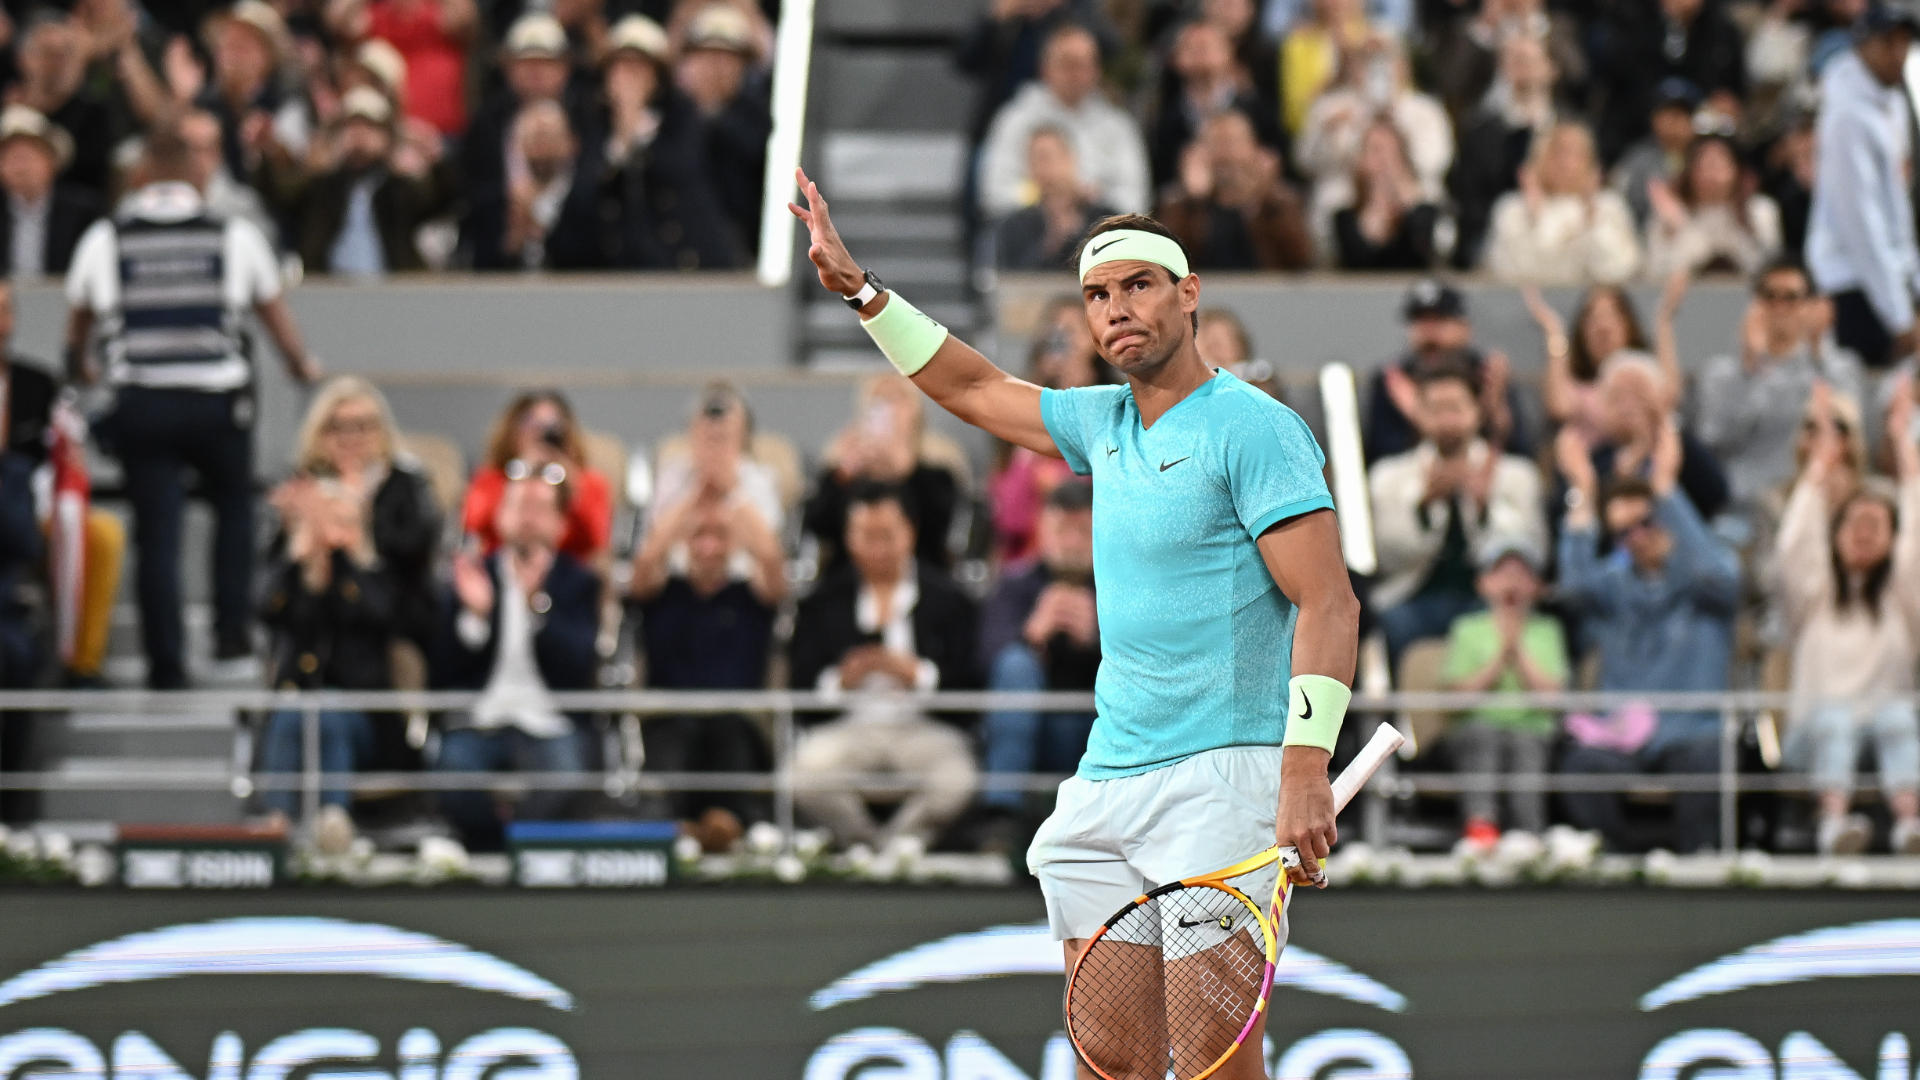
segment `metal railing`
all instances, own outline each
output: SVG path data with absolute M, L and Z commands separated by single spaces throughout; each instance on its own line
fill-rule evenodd
M 611 755 L 599 772 L 536 773 L 370 772 L 323 774 L 319 766 L 320 715 L 337 709 L 418 715 L 471 708 L 480 695 L 470 692 L 380 691 L 282 691 L 262 689 L 159 692 L 116 690 L 0 692 L 0 710 L 31 713 L 101 712 L 155 716 L 157 732 L 168 728 L 158 717 L 176 713 L 300 713 L 303 718 L 303 768 L 298 774 L 254 771 L 250 752 L 235 752 L 226 770 L 184 770 L 153 766 L 90 769 L 84 772 L 0 772 L 0 789 L 51 791 L 111 790 L 224 791 L 243 798 L 257 791 L 298 790 L 309 822 L 325 789 L 391 792 L 484 789 L 527 791 L 602 791 L 615 796 L 642 792 L 717 791 L 772 792 L 776 825 L 790 842 L 795 828 L 795 793 L 804 790 L 900 791 L 917 785 L 915 776 L 898 774 L 795 772 L 796 715 L 840 712 L 861 695 L 778 691 L 697 691 L 613 690 L 554 693 L 559 710 L 625 717 L 670 714 L 750 714 L 770 719 L 774 765 L 768 773 L 647 772 L 631 754 Z M 1649 694 L 1577 693 L 1485 694 L 1418 692 L 1355 695 L 1349 714 L 1363 723 L 1392 722 L 1410 712 L 1464 714 L 1489 708 L 1603 712 L 1631 704 L 1665 712 L 1711 712 L 1720 715 L 1719 768 L 1714 773 L 1512 774 L 1403 773 L 1388 765 L 1369 788 L 1375 810 L 1368 821 L 1383 822 L 1386 799 L 1483 791 L 1520 792 L 1718 793 L 1722 850 L 1737 847 L 1737 802 L 1742 792 L 1803 792 L 1812 790 L 1803 774 L 1740 772 L 1739 741 L 1747 723 L 1762 714 L 1785 715 L 1794 705 L 1790 694 L 1750 692 Z M 1095 711 L 1092 693 L 947 692 L 888 695 L 923 711 L 959 713 L 1018 710 L 1085 713 Z M 980 789 L 1049 792 L 1064 778 L 1056 774 L 982 773 Z

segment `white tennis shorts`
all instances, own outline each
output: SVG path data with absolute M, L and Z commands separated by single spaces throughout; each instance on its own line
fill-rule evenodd
M 1041 884 L 1054 939 L 1085 939 L 1125 905 L 1153 887 L 1219 870 L 1273 846 L 1283 752 L 1279 746 L 1228 747 L 1198 754 L 1170 766 L 1132 776 L 1098 781 L 1072 776 L 1059 787 L 1056 809 L 1038 830 L 1027 855 L 1028 867 Z M 1264 909 L 1271 899 L 1276 870 L 1272 867 L 1231 882 Z M 1284 917 L 1276 929 L 1284 945 L 1286 929 Z

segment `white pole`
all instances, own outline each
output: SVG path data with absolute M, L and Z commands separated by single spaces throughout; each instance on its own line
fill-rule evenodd
M 1328 445 L 1327 450 L 1332 469 L 1333 489 L 1345 561 L 1353 572 L 1365 575 L 1375 573 L 1377 565 L 1370 511 L 1370 504 L 1359 423 L 1355 378 L 1352 369 L 1344 363 L 1329 363 L 1321 369 L 1319 380 Z
M 814 18 L 814 0 L 784 0 L 776 33 L 772 101 L 773 126 L 768 140 L 757 276 L 761 285 L 773 288 L 784 287 L 791 279 L 796 221 L 786 207 L 798 195 L 794 174 L 800 164 L 806 112 Z

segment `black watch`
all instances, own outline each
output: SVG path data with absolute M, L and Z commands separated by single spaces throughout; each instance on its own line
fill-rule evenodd
M 855 311 L 859 311 L 886 289 L 883 282 L 870 268 L 864 272 L 864 284 L 855 294 L 843 296 L 844 301 Z

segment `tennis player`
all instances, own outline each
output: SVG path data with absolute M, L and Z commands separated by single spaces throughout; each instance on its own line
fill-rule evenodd
M 1321 453 L 1305 423 L 1285 405 L 1203 360 L 1195 346 L 1201 283 L 1175 235 L 1152 218 L 1129 214 L 1097 223 L 1082 246 L 1077 263 L 1087 317 L 1101 355 L 1127 378 L 1126 384 L 1055 391 L 1011 377 L 896 294 L 854 260 L 838 236 L 818 187 L 799 173 L 807 208 L 790 206 L 812 234 L 809 255 L 824 286 L 844 296 L 884 355 L 940 406 L 1003 440 L 1067 461 L 1075 473 L 1094 479 L 1094 558 L 1103 659 L 1096 685 L 1097 717 L 1085 755 L 1032 844 L 1027 860 L 1042 886 L 1052 930 L 1072 963 L 1087 936 L 1146 888 L 1221 869 L 1277 843 L 1298 847 L 1305 865 L 1292 871 L 1296 883 L 1318 883 L 1317 867 L 1337 837 L 1328 762 L 1348 704 L 1356 657 L 1358 606 L 1345 568 Z M 1264 1076 L 1259 1054 L 1235 1054 L 1219 1077 Z

